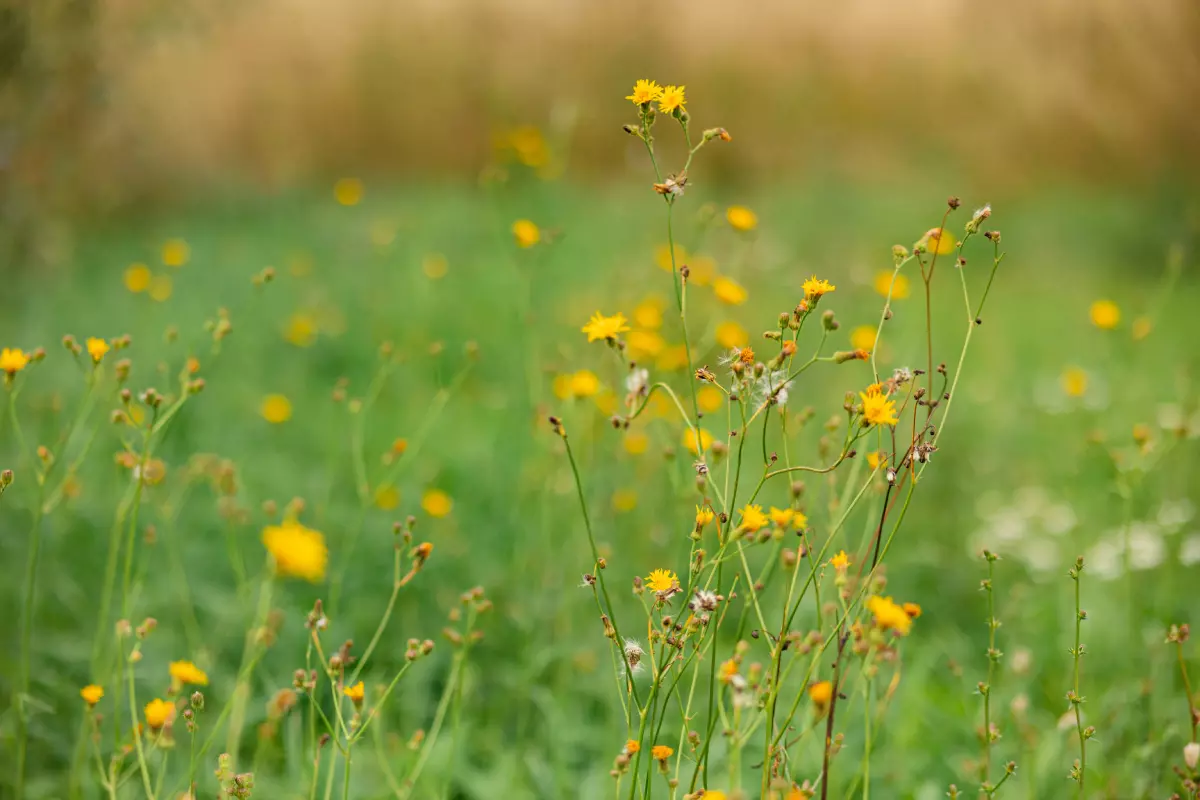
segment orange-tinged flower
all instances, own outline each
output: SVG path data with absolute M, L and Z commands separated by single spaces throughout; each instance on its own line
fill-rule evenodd
M 175 704 L 156 698 L 145 705 L 144 712 L 147 726 L 152 730 L 157 731 L 172 720 L 175 714 Z
M 674 754 L 674 750 L 672 747 L 664 745 L 656 745 L 652 747 L 651 752 L 652 757 L 657 760 L 663 761 L 669 758 Z
M 624 750 L 627 754 L 632 755 L 640 751 L 641 746 L 639 741 L 630 739 L 625 742 Z
M 824 279 L 818 279 L 814 274 L 803 282 L 802 286 L 806 300 L 813 301 L 828 293 L 835 291 L 836 287 Z
M 80 695 L 89 707 L 95 706 L 104 695 L 104 691 L 102 687 L 94 684 L 90 684 L 80 689 Z
M 833 694 L 833 686 L 830 681 L 826 680 L 811 684 L 807 690 L 811 701 L 816 705 L 820 707 L 826 706 L 831 702 Z
M 364 682 L 360 681 L 352 686 L 345 686 L 342 691 L 345 696 L 352 700 L 355 705 L 361 704 L 365 696 L 365 689 Z
M 606 317 L 597 310 L 588 322 L 581 330 L 587 334 L 589 342 L 600 340 L 615 340 L 619 334 L 630 330 L 626 319 L 622 313 L 618 313 L 610 317 Z
M 782 509 L 772 506 L 769 510 L 769 515 L 772 523 L 776 526 L 782 528 L 787 528 L 793 521 L 795 514 L 795 509 L 787 508 Z
M 631 94 L 625 98 L 636 105 L 646 105 L 660 99 L 663 94 L 663 89 L 655 81 L 643 79 L 637 80 Z
M 840 550 L 835 556 L 831 558 L 829 563 L 837 570 L 844 571 L 850 566 L 851 562 L 848 556 L 844 550 Z
M 701 528 L 713 520 L 715 516 L 715 512 L 710 507 L 704 506 L 697 506 L 695 518 L 696 527 Z
M 664 592 L 669 590 L 674 586 L 678 584 L 678 579 L 674 572 L 662 569 L 657 569 L 652 571 L 646 579 L 646 584 L 649 589 L 656 592 Z
M 726 212 L 726 218 L 731 227 L 738 231 L 745 232 L 753 230 L 757 227 L 757 215 L 750 209 L 743 206 L 734 205 L 728 208 Z
M 429 489 L 424 493 L 421 504 L 423 510 L 431 516 L 437 518 L 445 517 L 450 513 L 453 507 L 453 501 L 447 493 L 438 489 Z
M 512 224 L 511 230 L 515 241 L 518 247 L 525 249 L 535 246 L 541 239 L 541 232 L 537 225 L 528 219 L 519 219 Z
M 922 614 L 922 609 L 919 604 L 911 602 L 906 602 L 902 604 L 903 611 L 912 619 L 918 619 Z
M 324 579 L 328 561 L 328 551 L 322 534 L 293 520 L 286 520 L 279 525 L 265 527 L 262 534 L 263 543 L 274 560 L 276 573 L 286 577 L 298 577 L 317 584 Z
M 871 596 L 867 602 L 867 608 L 873 616 L 876 627 L 882 630 L 891 630 L 902 636 L 907 634 L 911 628 L 912 618 L 905 611 L 903 607 L 897 604 L 889 597 Z
M 171 662 L 169 666 L 169 673 L 172 679 L 179 684 L 208 685 L 208 675 L 191 661 L 184 660 Z

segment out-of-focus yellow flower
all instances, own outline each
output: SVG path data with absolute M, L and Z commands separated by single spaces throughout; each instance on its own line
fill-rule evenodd
M 688 253 L 681 245 L 677 244 L 674 247 L 674 266 L 671 259 L 672 250 L 666 243 L 656 248 L 655 253 L 655 262 L 662 270 L 670 272 L 675 267 L 688 262 Z
M 1152 321 L 1146 317 L 1139 317 L 1132 322 L 1131 334 L 1134 341 L 1140 341 L 1148 337 L 1152 331 Z
M 689 285 L 700 286 L 708 286 L 717 276 L 717 264 L 713 258 L 706 256 L 694 256 L 688 263 L 690 275 L 688 279 Z
M 385 219 L 381 219 L 372 223 L 370 231 L 370 238 L 373 245 L 382 248 L 390 246 L 395 240 L 397 231 L 396 226 L 393 222 Z
M 286 520 L 279 525 L 265 527 L 262 534 L 263 543 L 273 559 L 277 575 L 285 577 L 297 577 L 317 584 L 324 579 L 328 561 L 328 552 L 323 534 L 292 520 Z
M 831 682 L 826 680 L 817 682 L 810 685 L 808 689 L 808 693 L 811 701 L 819 707 L 826 707 L 831 702 L 833 693 L 833 687 Z
M 669 758 L 674 754 L 674 750 L 672 747 L 665 745 L 654 745 L 651 750 L 651 754 L 653 758 L 660 761 L 664 761 Z
M 876 595 L 869 598 L 867 602 L 867 608 L 874 617 L 876 627 L 882 630 L 892 630 L 901 635 L 906 635 L 911 628 L 912 618 L 905 611 L 903 607 L 897 604 L 889 597 L 881 597 Z
M 626 340 L 627 350 L 631 359 L 635 361 L 640 361 L 657 356 L 661 353 L 666 345 L 661 336 L 655 331 L 634 330 L 627 335 Z
M 424 511 L 432 517 L 439 518 L 447 516 L 451 511 L 453 507 L 453 501 L 447 493 L 438 489 L 429 489 L 424 493 L 421 504 Z
M 739 525 L 739 529 L 750 532 L 755 532 L 765 527 L 768 523 L 768 518 L 763 512 L 761 506 L 756 504 L 748 504 L 740 510 L 741 518 Z
M 638 501 L 638 495 L 636 491 L 632 489 L 619 489 L 614 492 L 611 500 L 613 509 L 619 513 L 627 513 L 636 509 Z
M 610 417 L 615 413 L 617 405 L 617 395 L 610 389 L 604 389 L 595 395 L 594 401 L 598 410 L 606 417 Z
M 873 471 L 877 469 L 881 466 L 887 464 L 887 455 L 881 451 L 872 451 L 867 454 L 867 461 L 869 468 Z
M 359 205 L 364 194 L 364 185 L 360 179 L 350 177 L 340 179 L 335 183 L 333 191 L 335 199 L 340 205 L 348 207 Z
M 706 385 L 699 389 L 697 393 L 697 403 L 701 412 L 708 414 L 714 413 L 724 405 L 725 400 L 725 396 L 723 392 L 715 387 L 710 385 Z
M 917 243 L 917 247 L 921 247 L 929 254 L 946 255 L 953 252 L 957 244 L 953 234 L 940 228 L 931 228 Z
M 167 240 L 163 245 L 161 251 L 161 260 L 164 265 L 172 267 L 180 267 L 186 264 L 190 258 L 190 248 L 188 244 L 185 240 L 176 238 Z
M 164 302 L 172 296 L 173 290 L 173 283 L 171 278 L 167 275 L 157 275 L 151 280 L 148 291 L 149 296 L 156 302 Z
M 745 232 L 754 230 L 757 226 L 758 221 L 757 216 L 752 210 L 743 206 L 734 205 L 728 208 L 726 212 L 726 218 L 731 227 L 738 231 Z
M 887 296 L 890 289 L 892 299 L 906 299 L 910 293 L 910 282 L 908 277 L 902 274 L 897 274 L 890 270 L 878 272 L 874 280 L 874 287 L 876 292 L 885 297 Z
M 713 291 L 718 300 L 729 305 L 739 305 L 745 302 L 748 296 L 747 290 L 735 281 L 727 277 L 722 276 L 716 278 L 713 282 Z
M 299 347 L 306 347 L 312 345 L 316 340 L 318 329 L 316 319 L 310 314 L 299 310 L 290 316 L 284 331 L 284 338 L 290 343 Z
M 353 685 L 343 687 L 343 694 L 348 698 L 356 705 L 360 705 L 363 701 L 365 697 L 365 686 L 362 680 Z
M 426 277 L 432 280 L 439 280 L 445 277 L 448 272 L 448 262 L 445 256 L 439 253 L 432 253 L 426 255 L 422 260 L 422 270 Z
M 159 698 L 155 698 L 144 706 L 144 713 L 147 725 L 151 730 L 158 731 L 174 718 L 175 712 L 175 705 Z
M 89 707 L 95 706 L 104 695 L 104 691 L 102 687 L 93 684 L 89 684 L 80 690 L 80 696 Z
M 292 406 L 289 399 L 285 396 L 280 394 L 269 394 L 263 400 L 260 407 L 261 416 L 270 423 L 279 424 L 288 421 L 292 415 Z
M 830 559 L 830 565 L 839 571 L 845 571 L 850 566 L 851 562 L 848 556 L 844 550 L 840 550 L 837 554 Z
M 709 523 L 715 518 L 715 513 L 711 507 L 705 506 L 696 506 L 695 521 L 697 528 L 702 528 Z
M 110 349 L 110 346 L 106 340 L 93 337 L 89 337 L 86 341 L 86 348 L 93 362 L 98 364 Z
M 794 509 L 788 508 L 779 508 L 772 506 L 769 510 L 769 516 L 772 522 L 776 527 L 785 528 L 789 527 L 793 520 L 795 513 Z
M 660 99 L 663 93 L 663 89 L 655 81 L 643 79 L 636 81 L 632 94 L 624 98 L 637 105 L 645 105 Z
M 623 446 L 626 452 L 632 455 L 641 455 L 647 451 L 649 444 L 649 438 L 645 433 L 639 432 L 627 432 L 623 440 Z
M 1081 397 L 1086 393 L 1088 387 L 1089 379 L 1088 373 L 1081 368 L 1073 366 L 1067 368 L 1063 373 L 1061 377 L 1061 383 L 1064 393 L 1070 397 L 1076 398 Z
M 655 330 L 661 327 L 663 319 L 664 300 L 655 294 L 646 298 L 636 306 L 633 312 L 633 317 L 636 324 L 644 328 Z
M 666 85 L 662 90 L 659 100 L 659 112 L 666 114 L 672 114 L 677 111 L 683 111 L 686 103 L 685 92 L 685 86 Z
M 592 372 L 588 370 L 581 370 L 574 373 L 571 377 L 571 391 L 574 396 L 581 398 L 590 397 L 596 394 L 600 388 L 600 383 L 598 377 Z
M 597 310 L 586 325 L 581 329 L 588 337 L 589 342 L 600 340 L 614 340 L 619 334 L 630 330 L 626 319 L 622 313 L 618 313 L 610 317 L 606 317 Z
M 656 366 L 659 370 L 666 371 L 674 371 L 684 369 L 688 366 L 687 351 L 684 344 L 666 346 L 656 359 Z
M 911 618 L 915 620 L 923 614 L 921 606 L 919 604 L 911 602 L 906 602 L 902 604 L 903 611 Z
M 549 149 L 542 133 L 535 125 L 524 125 L 513 129 L 509 136 L 509 143 L 519 162 L 528 167 L 537 168 L 546 166 L 550 159 Z
M 169 662 L 169 674 L 173 681 L 180 685 L 186 684 L 203 686 L 208 684 L 208 675 L 192 662 L 187 660 Z
M 124 284 L 129 291 L 135 293 L 139 293 L 145 291 L 149 288 L 152 278 L 152 272 L 145 264 L 139 263 L 134 263 L 126 269 L 123 276 Z
M 715 334 L 718 345 L 725 349 L 746 347 L 749 343 L 749 334 L 741 325 L 734 321 L 726 321 L 717 326 Z
M 1089 313 L 1091 323 L 1102 330 L 1112 330 L 1118 326 L 1121 316 L 1120 310 L 1116 303 L 1110 300 L 1102 299 L 1096 301 L 1090 306 Z
M 699 447 L 697 447 L 697 438 L 696 429 L 689 427 L 684 432 L 682 441 L 685 448 L 695 455 L 708 450 L 712 443 L 713 437 L 707 430 L 699 429 Z
M 3 348 L 0 352 L 0 371 L 4 372 L 10 377 L 23 370 L 28 364 L 30 360 L 29 356 L 25 352 L 18 348 Z
M 874 349 L 876 341 L 876 326 L 864 325 L 855 328 L 851 333 L 850 342 L 853 349 L 860 349 L 870 351 Z
M 401 499 L 400 491 L 393 484 L 383 484 L 376 489 L 373 500 L 376 507 L 385 511 L 389 511 L 398 507 Z
M 537 225 L 528 219 L 519 219 L 513 223 L 511 228 L 512 234 L 517 245 L 521 248 L 530 248 L 537 244 L 541 239 L 541 232 Z

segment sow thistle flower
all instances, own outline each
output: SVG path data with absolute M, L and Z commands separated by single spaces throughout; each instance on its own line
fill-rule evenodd
M 80 689 L 80 696 L 89 707 L 93 707 L 104 697 L 104 691 L 102 687 L 94 684 L 90 684 Z
M 631 94 L 625 98 L 637 106 L 648 106 L 649 104 L 659 100 L 663 97 L 664 89 L 652 80 L 641 79 L 643 80 L 637 80 Z
M 748 232 L 754 230 L 757 226 L 757 215 L 750 209 L 743 206 L 739 206 L 735 205 L 728 208 L 726 212 L 726 218 L 730 226 L 734 229 L 741 232 Z
M 515 241 L 518 247 L 525 249 L 535 246 L 541 239 L 541 232 L 537 225 L 528 219 L 519 219 L 512 224 L 511 230 Z
M 867 604 L 868 611 L 873 615 L 875 624 L 878 629 L 885 631 L 892 631 L 901 636 L 907 635 L 911 628 L 913 617 L 908 614 L 903 606 L 897 604 L 889 597 L 872 596 L 868 599 Z
M 646 584 L 649 589 L 655 592 L 667 592 L 678 585 L 678 579 L 673 571 L 662 569 L 655 569 L 646 577 Z
M 603 340 L 610 342 L 615 341 L 618 335 L 630 330 L 624 315 L 619 312 L 608 318 L 599 311 L 595 311 L 588 323 L 580 329 L 588 336 L 588 342 Z
M 263 531 L 262 537 L 264 545 L 274 560 L 276 573 L 285 577 L 295 577 L 318 583 L 324 579 L 328 561 L 328 553 L 323 534 L 289 519 L 278 526 L 267 526 Z
M 362 705 L 365 695 L 365 688 L 363 680 L 352 686 L 347 686 L 343 688 L 342 693 L 347 697 L 358 707 Z
M 30 358 L 28 354 L 18 348 L 3 348 L 0 352 L 0 371 L 3 371 L 10 378 L 22 370 L 28 365 Z
M 160 698 L 155 698 L 145 705 L 144 714 L 147 726 L 154 731 L 158 731 L 171 721 L 175 714 L 175 705 Z
M 748 504 L 740 510 L 741 518 L 739 529 L 743 531 L 752 533 L 756 532 L 764 527 L 768 524 L 768 518 L 763 512 L 762 507 L 759 505 Z
M 651 750 L 651 754 L 653 758 L 661 763 L 663 763 L 674 754 L 674 750 L 672 747 L 664 745 L 654 745 Z
M 685 86 L 668 85 L 662 89 L 658 99 L 659 103 L 659 112 L 666 114 L 674 114 L 685 111 L 686 98 L 685 97 Z
M 105 355 L 110 349 L 108 342 L 99 338 L 91 337 L 86 340 L 86 349 L 94 364 L 99 364 Z
M 208 684 L 208 675 L 191 661 L 184 660 L 171 662 L 169 666 L 169 673 L 176 688 L 187 684 L 204 686 Z
M 873 384 L 859 394 L 862 401 L 864 422 L 869 425 L 880 425 L 895 426 L 898 421 L 896 414 L 895 402 L 887 397 L 880 384 Z
M 697 506 L 696 509 L 695 519 L 696 529 L 699 530 L 709 523 L 713 521 L 715 514 L 711 508 L 706 506 Z
M 1120 308 L 1112 300 L 1100 299 L 1091 304 L 1089 311 L 1089 316 L 1093 325 L 1103 330 L 1114 330 L 1118 325 L 1121 318 Z
M 802 283 L 802 288 L 805 295 L 805 299 L 811 303 L 814 302 L 824 295 L 835 291 L 836 287 L 824 279 L 819 279 L 813 275 Z

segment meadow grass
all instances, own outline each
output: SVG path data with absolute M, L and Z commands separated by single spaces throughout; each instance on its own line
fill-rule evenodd
M 805 509 L 815 550 L 791 575 L 817 575 L 825 603 L 806 600 L 796 647 L 807 655 L 781 684 L 781 707 L 797 702 L 786 766 L 794 790 L 764 778 L 764 723 L 738 749 L 722 731 L 747 726 L 760 707 L 726 702 L 733 690 L 717 681 L 719 714 L 705 714 L 711 669 L 735 657 L 739 676 L 783 660 L 756 620 L 793 595 L 786 582 L 766 581 L 761 610 L 741 585 L 717 607 L 728 616 L 713 645 L 701 632 L 694 723 L 681 723 L 692 671 L 645 727 L 630 702 L 649 703 L 654 682 L 643 673 L 629 686 L 599 617 L 602 610 L 643 647 L 656 593 L 638 587 L 654 569 L 672 570 L 687 587 L 697 476 L 676 405 L 650 399 L 645 416 L 616 431 L 628 369 L 579 331 L 594 311 L 623 311 L 636 331 L 659 333 L 663 352 L 643 359 L 691 414 L 690 379 L 683 365 L 662 208 L 649 187 L 588 190 L 513 172 L 482 187 L 376 187 L 253 199 L 80 227 L 58 272 L 13 276 L 0 344 L 48 354 L 13 377 L 0 436 L 0 465 L 16 474 L 0 499 L 6 630 L 3 788 L 26 797 L 175 797 L 195 777 L 198 796 L 215 796 L 219 753 L 230 754 L 223 790 L 247 793 L 232 775 L 252 771 L 255 796 L 598 797 L 686 794 L 700 788 L 798 798 L 804 782 L 829 796 L 940 797 L 950 793 L 1050 797 L 1074 795 L 1068 772 L 1084 772 L 1084 797 L 1160 797 L 1184 789 L 1184 745 L 1196 736 L 1183 683 L 1195 646 L 1164 643 L 1169 625 L 1187 623 L 1200 551 L 1194 541 L 1195 417 L 1194 375 L 1195 225 L 1169 203 L 1049 191 L 998 205 L 987 226 L 1002 229 L 1005 257 L 970 347 L 948 424 L 886 556 L 886 594 L 922 606 L 903 639 L 873 632 L 859 662 L 830 630 L 862 597 L 856 580 L 888 490 L 861 453 L 847 462 L 866 498 L 838 528 L 851 483 L 821 474 L 766 485 L 761 504 Z M 947 180 L 886 189 L 821 178 L 806 186 L 731 198 L 700 184 L 673 210 L 673 233 L 693 276 L 709 262 L 748 290 L 744 304 L 721 304 L 709 283 L 687 288 L 690 364 L 718 370 L 720 323 L 737 321 L 756 350 L 801 299 L 810 273 L 835 283 L 802 332 L 820 337 L 822 310 L 837 311 L 823 354 L 852 350 L 852 334 L 881 320 L 877 276 L 892 272 L 894 243 L 909 247 L 944 217 Z M 872 380 L 869 362 L 826 363 L 789 387 L 790 436 L 763 437 L 760 448 L 807 464 L 837 460 L 846 429 L 843 403 Z M 259 532 L 293 518 L 324 534 L 330 554 L 321 582 L 274 578 Z M 926 367 L 926 323 L 919 274 L 906 267 L 911 293 L 895 300 L 877 356 L 879 372 Z M 191 688 L 182 688 L 171 733 L 129 737 L 130 715 L 168 689 L 168 662 L 192 660 L 205 674 L 203 706 L 183 716 Z M 952 374 L 967 325 L 950 254 L 934 287 L 930 324 Z M 788 536 L 747 547 L 730 573 L 781 574 Z M 93 367 L 57 344 L 64 336 L 132 339 Z M 848 677 L 832 703 L 808 692 L 844 648 Z M 963 268 L 977 299 L 993 262 L 985 241 Z M 1094 300 L 1115 299 L 1122 317 L 1112 331 L 1088 321 Z M 758 214 L 753 231 L 732 230 L 724 209 L 737 201 Z M 365 664 L 323 670 L 348 638 Z M 129 405 L 118 398 L 117 359 L 131 358 Z M 35 604 L 24 599 L 31 541 L 37 541 Z M 855 559 L 843 583 L 827 561 L 841 548 Z M 716 439 L 730 442 L 724 408 L 705 417 Z M 521 248 L 512 224 L 532 219 L 539 241 Z M 662 742 L 675 749 L 660 777 L 649 750 Z M 79 689 L 97 681 L 106 695 L 88 712 Z M 365 681 L 365 712 L 339 693 Z M 166 396 L 158 411 L 138 398 L 149 386 Z M 702 540 L 710 555 L 720 548 L 713 522 Z M 958 236 L 974 204 L 946 223 Z M 400 674 L 382 714 L 370 711 Z M 326 725 L 337 742 L 311 748 Z M 111 630 L 118 617 L 130 627 L 118 643 Z M 144 420 L 113 425 L 112 410 Z M 692 598 L 674 594 L 672 616 Z

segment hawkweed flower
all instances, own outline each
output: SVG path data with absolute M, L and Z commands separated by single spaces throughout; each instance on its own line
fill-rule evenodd
M 1117 327 L 1121 318 L 1120 309 L 1115 302 L 1105 299 L 1094 301 L 1089 309 L 1090 320 L 1094 326 L 1103 330 L 1111 330 Z
M 768 517 L 764 514 L 761 505 L 752 504 L 748 504 L 740 510 L 741 518 L 739 526 L 739 530 L 751 533 L 757 532 L 768 524 Z
M 4 372 L 8 378 L 12 378 L 17 372 L 23 371 L 30 361 L 30 356 L 19 348 L 3 348 L 0 352 L 0 371 Z
M 158 731 L 166 725 L 175 717 L 175 705 L 159 698 L 155 698 L 146 704 L 144 708 L 144 714 L 147 726 L 154 731 Z
M 810 699 L 817 708 L 821 712 L 828 708 L 833 696 L 833 686 L 831 682 L 827 680 L 823 680 L 810 685 L 807 690 Z
M 903 611 L 911 618 L 915 620 L 922 615 L 922 609 L 919 604 L 911 602 L 906 602 L 902 604 Z
M 882 597 L 875 595 L 868 599 L 867 604 L 868 611 L 873 615 L 876 627 L 883 631 L 892 631 L 901 636 L 907 635 L 911 627 L 913 618 L 907 613 L 903 607 L 897 604 L 889 597 Z
M 711 507 L 705 506 L 696 506 L 695 522 L 696 530 L 701 530 L 714 519 L 715 513 Z
M 204 686 L 208 684 L 208 675 L 191 661 L 184 660 L 171 662 L 168 667 L 173 686 L 177 691 L 179 687 L 187 684 Z
M 639 752 L 641 748 L 640 742 L 629 738 L 624 745 L 623 752 L 629 755 L 633 755 Z
M 523 249 L 527 249 L 536 245 L 541 239 L 541 232 L 537 225 L 528 219 L 519 219 L 512 224 L 511 231 L 517 246 Z
M 280 424 L 289 420 L 292 415 L 292 404 L 286 396 L 279 394 L 266 395 L 261 404 L 260 409 L 261 416 L 268 422 L 272 424 Z
M 625 317 L 621 312 L 607 318 L 597 310 L 587 324 L 580 329 L 588 336 L 588 342 L 603 340 L 610 342 L 614 342 L 619 334 L 630 330 Z
M 99 364 L 103 357 L 110 349 L 108 342 L 99 338 L 91 337 L 86 340 L 86 349 L 94 364 Z
M 728 305 L 739 305 L 745 302 L 749 296 L 747 290 L 737 282 L 727 277 L 722 276 L 717 278 L 712 284 L 713 292 L 719 301 Z
M 892 300 L 906 299 L 910 294 L 910 281 L 908 277 L 890 270 L 878 272 L 874 279 L 873 286 L 876 292 L 886 298 L 890 292 Z M 907 257 L 907 250 L 902 257 Z
M 424 494 L 421 502 L 421 506 L 424 511 L 431 516 L 437 518 L 441 518 L 447 516 L 453 510 L 453 501 L 447 493 L 438 489 L 429 489 Z
M 662 88 L 658 98 L 660 112 L 666 114 L 672 114 L 677 116 L 685 110 L 686 101 L 685 94 L 685 86 L 668 85 Z
M 672 747 L 664 745 L 656 745 L 651 748 L 651 755 L 659 764 L 660 769 L 665 772 L 667 769 L 667 760 L 675 753 Z
M 873 384 L 861 393 L 863 421 L 868 425 L 880 425 L 895 426 L 898 421 L 896 414 L 895 402 L 884 393 L 881 384 Z
M 643 79 L 636 82 L 631 95 L 625 97 L 634 104 L 644 108 L 657 101 L 663 96 L 663 88 L 654 81 Z
M 840 550 L 836 555 L 831 558 L 829 563 L 838 573 L 844 573 L 852 563 L 850 559 L 844 550 Z
M 684 431 L 683 440 L 684 446 L 694 455 L 700 455 L 702 452 L 707 451 L 713 442 L 713 437 L 707 430 L 699 429 L 698 435 L 695 429 L 689 427 Z
M 323 534 L 289 519 L 278 526 L 267 526 L 262 533 L 263 543 L 274 560 L 276 573 L 285 577 L 298 577 L 317 584 L 324 579 L 328 561 L 328 553 Z
M 811 277 L 803 282 L 802 286 L 805 296 L 805 300 L 811 305 L 824 295 L 835 291 L 836 287 L 824 279 L 818 279 L 814 274 Z
M 748 232 L 754 230 L 757 226 L 758 221 L 757 216 L 752 210 L 743 206 L 734 205 L 729 207 L 726 211 L 726 218 L 730 226 L 734 229 L 740 232 Z
M 351 700 L 356 708 L 361 708 L 365 695 L 365 687 L 363 681 L 361 681 L 351 686 L 344 687 L 342 691 L 345 696 Z
M 791 525 L 795 516 L 795 509 L 787 508 L 782 509 L 772 506 L 769 510 L 769 515 L 772 523 L 777 527 L 785 529 Z
M 80 695 L 89 708 L 94 706 L 104 697 L 104 691 L 102 687 L 94 684 L 90 684 L 83 687 L 80 691 Z

